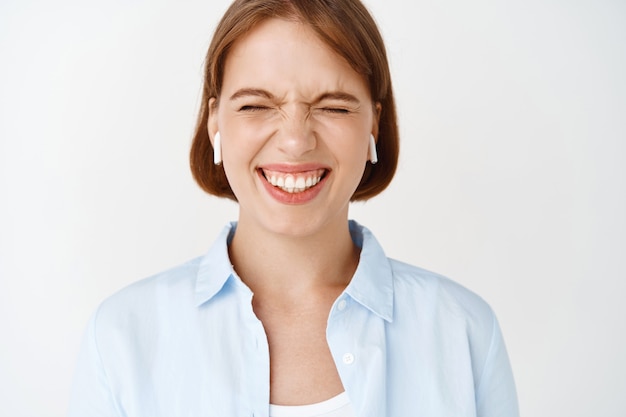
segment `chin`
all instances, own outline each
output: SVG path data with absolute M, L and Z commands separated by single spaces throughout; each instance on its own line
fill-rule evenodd
M 336 232 L 337 217 L 324 217 L 312 215 L 303 211 L 299 213 L 295 213 L 294 206 L 287 210 L 282 210 L 274 212 L 269 216 L 262 220 L 263 229 L 272 234 L 288 238 L 301 238 L 312 237 L 319 234 L 323 234 L 330 230 Z M 347 213 L 344 220 L 347 226 Z

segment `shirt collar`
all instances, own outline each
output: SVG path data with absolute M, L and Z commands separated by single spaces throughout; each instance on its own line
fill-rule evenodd
M 226 225 L 208 252 L 202 257 L 199 268 L 196 282 L 195 295 L 196 306 L 199 306 L 214 297 L 224 286 L 228 280 L 235 274 L 228 253 L 228 245 L 233 235 L 236 228 L 236 222 L 232 222 Z
M 360 260 L 354 275 L 345 292 L 356 301 L 377 315 L 389 322 L 393 321 L 393 282 L 390 264 L 382 248 L 369 229 L 362 226 L 352 219 L 349 223 L 350 232 L 353 240 L 357 246 L 361 247 Z M 232 221 L 222 231 L 211 248 L 201 260 L 198 272 L 195 291 L 195 301 L 198 306 L 213 298 L 235 274 L 228 255 L 228 245 L 234 233 L 237 223 Z
M 389 322 L 393 321 L 393 277 L 389 261 L 380 245 L 370 230 L 354 221 L 350 220 L 349 225 L 352 238 L 356 245 L 361 247 L 360 260 L 354 275 L 345 292 L 356 301 L 380 317 Z

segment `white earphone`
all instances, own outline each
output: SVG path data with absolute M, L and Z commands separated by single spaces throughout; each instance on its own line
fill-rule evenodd
M 378 159 L 376 147 L 376 142 L 374 137 L 373 134 L 370 134 L 369 141 L 369 156 L 370 162 L 375 165 L 378 161 Z
M 221 147 L 221 136 L 219 132 L 216 132 L 213 143 L 214 164 L 219 166 L 222 162 Z

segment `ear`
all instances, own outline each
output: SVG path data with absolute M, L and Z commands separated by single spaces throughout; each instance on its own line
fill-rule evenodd
M 374 116 L 373 120 L 372 131 L 371 132 L 377 143 L 378 137 L 379 126 L 381 111 L 382 113 L 382 106 L 380 102 L 376 102 L 375 104 L 374 102 Z
M 214 97 L 210 97 L 208 104 L 208 111 L 207 128 L 209 136 L 212 146 L 213 146 L 214 137 L 219 130 L 217 114 L 217 99 Z

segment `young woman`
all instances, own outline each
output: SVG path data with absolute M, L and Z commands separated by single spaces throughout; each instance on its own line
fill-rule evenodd
M 191 166 L 195 178 L 205 191 L 238 201 L 239 221 L 227 226 L 207 255 L 126 288 L 103 303 L 90 321 L 79 363 L 70 416 L 82 417 L 263 416 L 517 416 L 517 405 L 514 384 L 504 344 L 493 312 L 479 297 L 441 276 L 388 259 L 368 229 L 348 220 L 349 201 L 371 198 L 383 190 L 394 175 L 398 154 L 398 136 L 391 84 L 384 46 L 374 21 L 359 0 L 236 0 L 222 18 L 207 54 L 203 103 L 191 152 Z

